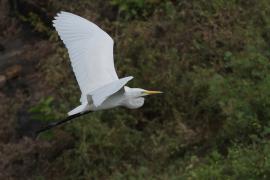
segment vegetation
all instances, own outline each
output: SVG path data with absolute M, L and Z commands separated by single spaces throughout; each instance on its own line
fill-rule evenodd
M 116 109 L 93 113 L 52 131 L 56 137 L 63 130 L 65 135 L 74 139 L 72 148 L 63 149 L 53 161 L 49 161 L 45 169 L 38 168 L 32 176 L 33 179 L 47 179 L 52 177 L 58 179 L 201 179 L 270 179 L 270 173 L 270 70 L 270 1 L 266 0 L 255 1 L 233 0 L 211 0 L 207 1 L 183 0 L 176 1 L 150 0 L 119 0 L 101 1 L 87 0 L 75 1 L 59 0 L 39 4 L 42 11 L 46 12 L 50 20 L 55 13 L 61 10 L 73 12 L 93 21 L 110 34 L 115 39 L 115 62 L 119 77 L 130 75 L 136 77 L 128 85 L 132 87 L 140 87 L 164 91 L 164 95 L 148 98 L 144 107 L 137 110 Z M 17 16 L 43 38 L 49 40 L 55 51 L 39 64 L 43 81 L 55 90 L 46 98 L 29 108 L 35 118 L 47 121 L 63 115 L 78 104 L 79 90 L 69 65 L 67 52 L 49 23 L 36 11 L 24 13 L 19 10 Z M 42 140 L 51 143 L 53 138 Z

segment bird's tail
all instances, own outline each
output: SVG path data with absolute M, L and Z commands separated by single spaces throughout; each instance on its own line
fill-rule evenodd
M 88 105 L 86 102 L 85 104 L 81 104 L 81 105 L 68 112 L 68 115 L 71 116 L 75 114 L 81 113 L 86 111 L 90 109 L 87 109 Z

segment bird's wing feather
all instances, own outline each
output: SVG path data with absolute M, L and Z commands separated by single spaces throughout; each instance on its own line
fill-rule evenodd
M 55 27 L 60 37 L 63 41 L 68 50 L 69 55 L 74 72 L 82 93 L 81 100 L 82 104 L 87 101 L 86 95 L 90 92 L 111 82 L 118 80 L 118 77 L 115 70 L 113 58 L 113 41 L 111 37 L 105 32 L 93 23 L 79 16 L 66 12 L 59 12 L 53 22 L 53 26 Z
M 118 80 L 114 81 L 99 88 L 93 91 L 89 94 L 87 95 L 90 96 L 88 99 L 93 101 L 94 106 L 98 107 L 100 105 L 110 96 L 118 91 L 129 81 L 134 78 L 131 76 L 123 78 L 122 78 Z

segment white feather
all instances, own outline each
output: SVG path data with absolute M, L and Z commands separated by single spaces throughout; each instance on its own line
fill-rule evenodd
M 59 12 L 53 21 L 53 25 L 56 29 L 68 50 L 69 55 L 74 72 L 82 93 L 81 98 L 81 103 L 87 102 L 87 95 L 95 90 L 108 84 L 112 82 L 116 82 L 118 79 L 118 77 L 115 70 L 113 58 L 113 41 L 111 37 L 105 32 L 93 23 L 83 18 L 68 12 Z M 103 101 L 104 97 L 97 98 L 97 94 L 93 99 L 93 101 L 99 101 L 94 104 L 100 104 L 101 101 Z M 106 98 L 110 93 L 110 92 L 106 92 Z M 102 96 L 102 93 L 98 93 L 98 94 Z M 111 93 L 114 93 L 113 89 Z
M 86 111 L 87 111 L 88 105 L 87 103 L 84 103 L 79 106 L 68 112 L 68 114 L 69 116 L 80 113 Z
M 105 85 L 102 87 L 97 89 L 92 92 L 91 93 L 94 106 L 98 107 L 99 106 L 110 96 L 118 91 L 129 81 L 134 78 L 131 76 L 123 78 L 120 79 Z

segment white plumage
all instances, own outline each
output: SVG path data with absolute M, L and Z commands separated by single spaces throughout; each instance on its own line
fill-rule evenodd
M 134 77 L 128 77 L 120 79 L 118 77 L 115 70 L 113 56 L 113 39 L 105 32 L 93 23 L 79 16 L 66 12 L 59 12 L 55 18 L 53 25 L 56 29 L 58 33 L 68 50 L 69 55 L 74 72 L 81 91 L 81 100 L 80 98 L 81 105 L 68 113 L 70 115 L 90 110 L 96 110 L 115 107 L 116 106 L 125 106 L 130 107 L 130 104 L 126 104 L 134 97 L 127 97 L 125 91 L 121 94 L 116 95 L 120 97 L 121 101 L 111 102 L 108 98 L 115 94 L 124 87 L 126 83 Z M 153 94 L 158 93 L 158 91 L 147 91 Z M 140 89 L 140 92 L 146 93 L 146 90 Z
M 105 32 L 96 25 L 83 18 L 73 14 L 66 12 L 60 12 L 55 18 L 53 24 L 67 48 L 71 61 L 71 63 L 82 93 L 81 101 L 82 103 L 86 101 L 86 94 L 106 84 L 119 79 L 114 68 L 113 53 L 113 41 L 111 37 Z

